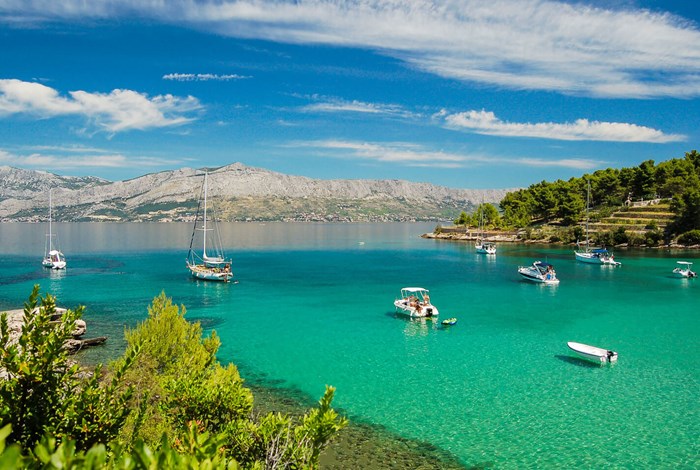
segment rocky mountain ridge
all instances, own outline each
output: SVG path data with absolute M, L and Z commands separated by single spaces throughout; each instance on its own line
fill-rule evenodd
M 498 203 L 506 193 L 505 189 L 487 190 L 454 189 L 425 183 L 415 183 L 402 180 L 322 180 L 284 174 L 236 163 L 209 170 L 208 192 L 221 220 L 320 220 L 343 221 L 442 220 L 455 217 L 462 210 L 470 210 L 481 201 Z M 64 177 L 45 172 L 19 169 L 5 166 L 0 168 L 0 221 L 43 221 L 48 217 L 48 190 L 52 189 L 55 218 L 60 221 L 186 221 L 194 217 L 202 184 L 203 170 L 186 168 L 149 174 L 129 180 L 112 182 L 94 177 Z

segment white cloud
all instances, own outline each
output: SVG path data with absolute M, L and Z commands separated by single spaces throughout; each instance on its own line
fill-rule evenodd
M 465 130 L 481 134 L 514 137 L 529 137 L 573 141 L 589 140 L 594 141 L 631 142 L 663 143 L 685 141 L 686 136 L 675 134 L 666 134 L 659 130 L 634 124 L 626 123 L 591 121 L 584 119 L 578 119 L 572 123 L 518 123 L 502 121 L 492 112 L 483 110 L 479 111 L 473 110 L 465 112 L 450 114 L 443 111 L 435 116 L 444 121 L 447 128 Z
M 234 74 L 230 74 L 222 75 L 206 73 L 207 74 L 196 74 L 170 73 L 172 74 L 167 74 L 162 77 L 164 80 L 181 81 L 185 82 L 194 81 L 227 81 L 252 78 L 249 76 L 245 76 Z
M 85 155 L 75 155 L 76 151 L 69 148 L 65 153 L 60 152 L 62 148 L 56 148 L 56 153 L 46 153 L 36 152 L 23 154 L 19 153 L 11 153 L 0 149 L 0 164 L 6 164 L 16 167 L 44 169 L 49 168 L 56 170 L 95 168 L 157 168 L 165 165 L 170 166 L 181 164 L 183 160 L 174 159 L 170 160 L 144 156 L 128 156 L 120 154 L 107 153 L 103 150 L 95 149 L 94 153 Z
M 604 162 L 587 159 L 558 159 L 502 157 L 479 154 L 460 154 L 428 150 L 416 144 L 404 143 L 380 143 L 334 140 L 296 142 L 289 145 L 296 147 L 304 147 L 317 149 L 317 155 L 322 157 L 345 158 L 367 160 L 417 167 L 450 168 L 458 168 L 488 165 L 500 166 L 543 167 L 561 167 L 588 170 L 599 168 L 603 166 Z
M 98 127 L 111 132 L 117 132 L 134 129 L 143 130 L 147 129 L 180 125 L 192 121 L 192 117 L 187 117 L 183 114 L 203 108 L 198 100 L 191 96 L 184 98 L 167 95 L 159 95 L 151 98 L 145 94 L 130 90 L 115 89 L 110 93 L 92 93 L 84 91 L 71 91 L 68 97 L 61 96 L 57 90 L 38 83 L 21 81 L 14 79 L 0 79 L 0 116 L 15 114 L 32 114 L 43 118 L 67 115 L 85 116 Z
M 337 98 L 325 97 L 320 97 L 315 95 L 310 98 L 317 101 L 317 102 L 301 107 L 302 112 L 344 113 L 376 114 L 401 116 L 408 117 L 413 115 L 399 105 L 375 103 L 369 103 L 356 100 L 349 101 Z
M 102 18 L 136 16 L 203 29 L 216 34 L 291 43 L 322 44 L 369 48 L 403 60 L 423 70 L 449 78 L 515 89 L 532 89 L 593 96 L 645 98 L 656 97 L 700 97 L 700 31 L 696 25 L 674 15 L 633 8 L 602 8 L 580 2 L 545 0 L 318 0 L 295 1 L 233 0 L 184 0 L 167 2 L 152 0 L 61 0 L 4 0 L 0 5 L 0 16 L 16 22 L 61 19 L 80 21 L 84 18 Z

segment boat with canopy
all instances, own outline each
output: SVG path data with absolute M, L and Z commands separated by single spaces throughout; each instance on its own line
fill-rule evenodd
M 428 290 L 420 287 L 405 287 L 401 289 L 400 297 L 394 301 L 396 312 L 405 314 L 411 317 L 434 317 L 439 315 L 438 309 L 431 303 Z

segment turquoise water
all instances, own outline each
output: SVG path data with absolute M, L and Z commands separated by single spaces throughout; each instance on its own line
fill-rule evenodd
M 576 263 L 570 248 L 530 245 L 500 245 L 497 257 L 476 256 L 471 245 L 418 238 L 434 224 L 231 224 L 224 227 L 239 284 L 224 285 L 189 280 L 184 264 L 191 226 L 187 224 L 56 224 L 70 267 L 61 273 L 41 269 L 44 231 L 40 225 L 2 224 L 0 230 L 0 309 L 19 308 L 36 282 L 59 297 L 60 306 L 87 305 L 88 336 L 109 335 L 110 341 L 100 354 L 117 354 L 123 348 L 122 331 L 145 318 L 147 304 L 163 290 L 188 311 L 187 317 L 217 331 L 223 342 L 219 359 L 235 362 L 248 380 L 274 383 L 319 398 L 327 383 L 338 387 L 335 404 L 352 418 L 380 425 L 404 437 L 426 441 L 454 454 L 466 465 L 493 465 L 498 468 L 698 468 L 700 459 L 700 308 L 700 281 L 670 278 L 676 260 L 687 259 L 700 268 L 700 252 L 617 250 L 618 269 Z M 456 326 L 445 328 L 431 321 L 411 321 L 395 314 L 392 303 L 401 286 L 426 286 L 442 317 L 458 317 Z M 619 351 L 619 364 L 601 368 L 573 358 L 565 344 L 573 340 Z M 541 286 L 519 280 L 516 267 L 540 259 L 555 264 L 561 285 Z

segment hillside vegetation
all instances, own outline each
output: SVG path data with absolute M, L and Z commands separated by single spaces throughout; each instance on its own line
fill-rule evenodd
M 676 158 L 656 164 L 653 160 L 644 161 L 637 167 L 617 169 L 609 168 L 566 181 L 560 180 L 552 182 L 542 181 L 526 188 L 507 193 L 500 203 L 501 213 L 489 204 L 483 204 L 470 216 L 463 212 L 455 221 L 455 225 L 477 226 L 480 219 L 485 221 L 486 227 L 518 231 L 522 238 L 535 238 L 550 241 L 574 242 L 584 238 L 586 224 L 593 242 L 600 245 L 642 245 L 653 246 L 674 241 L 687 245 L 700 245 L 700 154 L 694 149 L 682 158 Z M 589 182 L 590 186 L 590 210 L 586 209 Z

